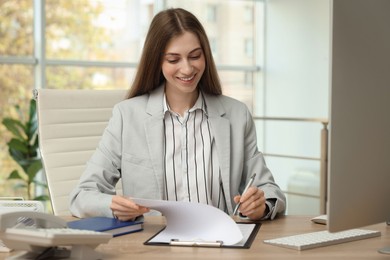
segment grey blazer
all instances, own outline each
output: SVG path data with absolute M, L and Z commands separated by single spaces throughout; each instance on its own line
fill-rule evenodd
M 71 192 L 70 210 L 72 214 L 79 217 L 96 216 L 112 216 L 110 208 L 112 197 L 115 193 L 115 185 L 121 178 L 123 191 L 123 195 L 140 198 L 157 199 L 162 199 L 163 191 L 163 105 L 164 87 L 162 86 L 148 94 L 125 100 L 114 106 L 112 116 L 96 150 L 88 162 L 85 170 L 81 177 L 78 186 Z M 229 213 L 232 213 L 235 205 L 233 197 L 242 192 L 252 173 L 257 172 L 254 184 L 264 191 L 267 201 L 272 201 L 271 211 L 268 217 L 272 219 L 278 214 L 285 212 L 285 196 L 275 182 L 271 173 L 266 165 L 262 153 L 258 152 L 255 127 L 252 117 L 246 105 L 234 99 L 224 96 L 214 96 L 205 94 L 204 96 L 209 118 L 209 122 L 214 135 L 222 177 L 222 181 Z

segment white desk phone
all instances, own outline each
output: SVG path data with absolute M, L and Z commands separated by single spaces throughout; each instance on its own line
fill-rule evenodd
M 23 211 L 17 211 L 15 212 L 6 212 L 0 214 L 0 238 L 6 246 L 12 249 L 28 251 L 18 255 L 9 257 L 8 259 L 65 259 L 101 259 L 101 256 L 93 249 L 102 243 L 106 243 L 112 238 L 112 234 L 85 230 L 72 229 L 67 227 L 66 221 L 53 215 L 41 212 Z

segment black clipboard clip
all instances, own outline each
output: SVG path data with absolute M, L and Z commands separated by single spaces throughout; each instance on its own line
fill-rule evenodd
M 190 241 L 184 241 L 176 239 L 171 239 L 170 244 L 172 246 L 179 246 L 198 247 L 222 247 L 223 243 L 223 241 L 196 241 L 198 240 Z

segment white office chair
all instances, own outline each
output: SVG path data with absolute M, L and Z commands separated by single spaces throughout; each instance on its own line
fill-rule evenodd
M 68 90 L 41 89 L 33 91 L 37 102 L 38 126 L 40 149 L 50 195 L 52 208 L 55 215 L 70 215 L 69 206 L 69 193 L 76 186 L 88 160 L 94 152 L 111 115 L 113 106 L 117 103 L 125 98 L 126 90 Z M 122 193 L 120 181 L 117 188 L 118 194 Z

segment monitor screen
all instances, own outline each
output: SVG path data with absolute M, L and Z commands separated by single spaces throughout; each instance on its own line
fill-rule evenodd
M 390 1 L 383 0 L 379 1 L 347 0 L 347 1 L 333 1 L 332 68 L 329 143 L 329 171 L 327 211 L 328 217 L 328 230 L 332 232 L 353 228 L 361 227 L 381 222 L 390 221 L 390 25 L 390 17 L 387 12 L 390 8 Z

